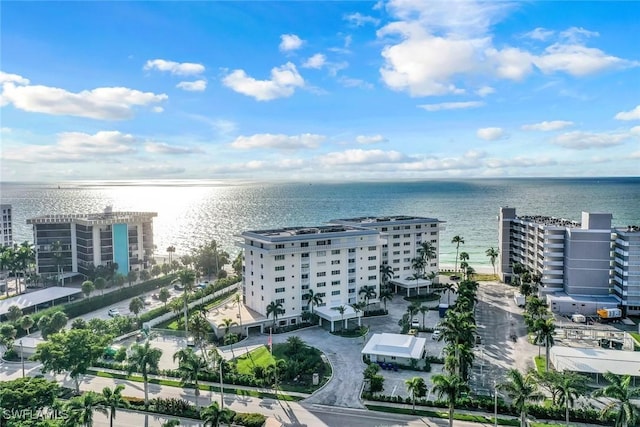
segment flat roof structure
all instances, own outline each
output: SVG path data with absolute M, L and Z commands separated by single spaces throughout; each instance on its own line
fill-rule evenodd
M 408 335 L 385 333 L 380 334 L 374 334 L 367 343 L 361 352 L 363 354 L 410 359 L 422 359 L 426 345 L 426 339 Z
M 362 311 L 356 313 L 352 306 L 348 305 L 344 305 L 345 309 L 344 315 L 341 315 L 337 307 L 331 307 L 325 306 L 315 307 L 313 311 L 314 313 L 323 318 L 332 322 L 339 321 L 343 319 L 346 320 L 362 316 Z
M 67 223 L 75 223 L 85 225 L 103 225 L 134 222 L 145 220 L 150 220 L 158 214 L 155 212 L 114 212 L 108 208 L 102 213 L 78 214 L 62 214 L 48 215 L 27 219 L 27 224 L 44 224 Z
M 363 227 L 370 227 L 378 225 L 405 224 L 412 224 L 428 222 L 445 223 L 445 221 L 442 221 L 435 218 L 422 217 L 405 215 L 397 215 L 393 216 L 381 216 L 377 217 L 373 216 L 368 216 L 331 220 L 330 223 L 337 224 L 352 224 L 356 223 Z
M 568 371 L 600 375 L 609 372 L 619 375 L 628 375 L 640 377 L 640 353 L 631 351 L 611 350 L 596 348 L 581 348 L 558 346 L 553 346 L 550 350 L 550 360 L 557 371 Z
M 22 309 L 33 307 L 41 304 L 46 303 L 62 298 L 82 293 L 80 289 L 76 288 L 58 287 L 50 287 L 45 289 L 27 293 L 5 299 L 0 301 L 0 316 L 6 314 L 11 306 L 15 305 Z
M 390 284 L 398 286 L 407 289 L 416 289 L 419 287 L 424 287 L 433 285 L 431 280 L 421 278 L 417 280 L 411 277 L 404 279 L 393 279 L 389 281 Z
M 300 226 L 266 230 L 256 230 L 246 231 L 241 234 L 241 237 L 247 239 L 262 240 L 271 242 L 282 241 L 292 241 L 299 240 L 303 238 L 310 239 L 330 237 L 338 235 L 361 234 L 377 234 L 377 232 L 359 227 L 344 225 L 324 225 L 320 226 L 305 227 Z

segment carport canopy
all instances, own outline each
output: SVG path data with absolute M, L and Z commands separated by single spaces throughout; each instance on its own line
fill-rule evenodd
M 0 302 L 0 316 L 7 314 L 10 306 L 17 305 L 22 310 L 42 304 L 52 302 L 58 299 L 82 293 L 81 289 L 64 287 L 51 287 L 45 289 L 27 293 L 5 299 Z
M 351 305 L 345 305 L 345 311 L 343 316 L 338 310 L 338 306 L 334 307 L 322 306 L 314 308 L 314 313 L 320 317 L 331 322 L 350 319 L 362 316 L 362 310 L 357 314 Z

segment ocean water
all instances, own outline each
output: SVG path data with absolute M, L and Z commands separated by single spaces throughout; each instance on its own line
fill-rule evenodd
M 500 206 L 516 207 L 518 215 L 537 214 L 580 220 L 582 211 L 613 213 L 613 225 L 622 226 L 640 223 L 640 177 L 627 178 L 438 180 L 417 182 L 378 182 L 334 184 L 318 183 L 264 184 L 231 184 L 203 181 L 179 181 L 95 182 L 51 184 L 0 183 L 0 201 L 13 205 L 14 240 L 19 241 L 32 240 L 32 230 L 26 223 L 27 218 L 49 214 L 101 212 L 108 204 L 115 210 L 153 211 L 159 214 L 154 221 L 154 235 L 158 254 L 165 254 L 167 246 L 174 245 L 179 253 L 184 253 L 204 242 L 215 239 L 230 253 L 237 254 L 238 235 L 245 230 L 267 229 L 288 226 L 309 226 L 323 224 L 332 219 L 371 215 L 397 215 L 402 214 L 432 217 L 446 221 L 446 229 L 441 236 L 440 263 L 453 265 L 456 247 L 450 243 L 453 236 L 460 235 L 466 240 L 459 250 L 470 253 L 470 264 L 478 267 L 491 265 L 485 254 L 486 248 L 497 247 L 497 217 Z

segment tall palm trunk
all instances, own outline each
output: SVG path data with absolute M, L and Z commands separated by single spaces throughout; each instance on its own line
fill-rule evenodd
M 455 408 L 453 402 L 451 402 L 449 406 L 449 427 L 453 427 L 453 423 L 454 413 Z

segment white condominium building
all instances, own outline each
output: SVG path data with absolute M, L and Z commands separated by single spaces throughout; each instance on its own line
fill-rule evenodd
M 611 233 L 611 223 L 612 215 L 608 213 L 582 213 L 582 223 L 564 219 L 544 216 L 516 216 L 515 208 L 504 207 L 500 209 L 499 220 L 500 273 L 502 281 L 509 282 L 513 274 L 512 267 L 515 262 L 520 263 L 530 271 L 541 276 L 542 294 L 565 291 L 567 295 L 609 295 L 609 288 Z
M 434 218 L 410 216 L 385 216 L 383 217 L 362 217 L 332 220 L 331 223 L 355 226 L 378 231 L 385 241 L 382 248 L 382 260 L 381 265 L 390 265 L 393 270 L 393 279 L 405 279 L 414 273 L 412 262 L 414 258 L 421 256 L 419 252 L 422 243 L 428 241 L 432 244 L 435 256 L 429 260 L 429 264 L 425 268 L 425 273 L 437 272 L 439 268 L 439 256 L 440 232 L 445 229 L 445 222 Z
M 33 225 L 37 269 L 39 274 L 55 274 L 59 270 L 67 274 L 87 274 L 92 266 L 117 264 L 117 272 L 124 275 L 133 270 L 141 270 L 145 268 L 153 251 L 153 218 L 158 214 L 151 212 L 114 212 L 108 207 L 103 213 L 89 214 L 73 214 L 51 215 L 28 219 L 27 223 Z
M 1 221 L 0 228 L 0 246 L 13 246 L 12 220 L 12 208 L 10 204 L 0 204 Z
M 358 291 L 365 286 L 373 287 L 377 296 L 379 292 L 379 269 L 384 241 L 377 230 L 345 225 L 330 225 L 314 227 L 296 227 L 257 231 L 246 231 L 241 234 L 244 257 L 243 291 L 246 306 L 267 317 L 267 307 L 271 302 L 280 303 L 285 312 L 278 317 L 280 326 L 296 323 L 304 311 L 310 310 L 307 293 L 311 290 L 322 298 L 321 306 L 334 307 L 356 303 L 360 300 Z M 376 302 L 377 298 L 369 301 Z
M 627 314 L 640 314 L 640 226 L 629 226 L 627 227 L 614 229 L 613 235 L 614 239 L 613 244 L 613 269 L 611 277 L 611 282 L 613 290 L 613 294 L 621 303 Z

